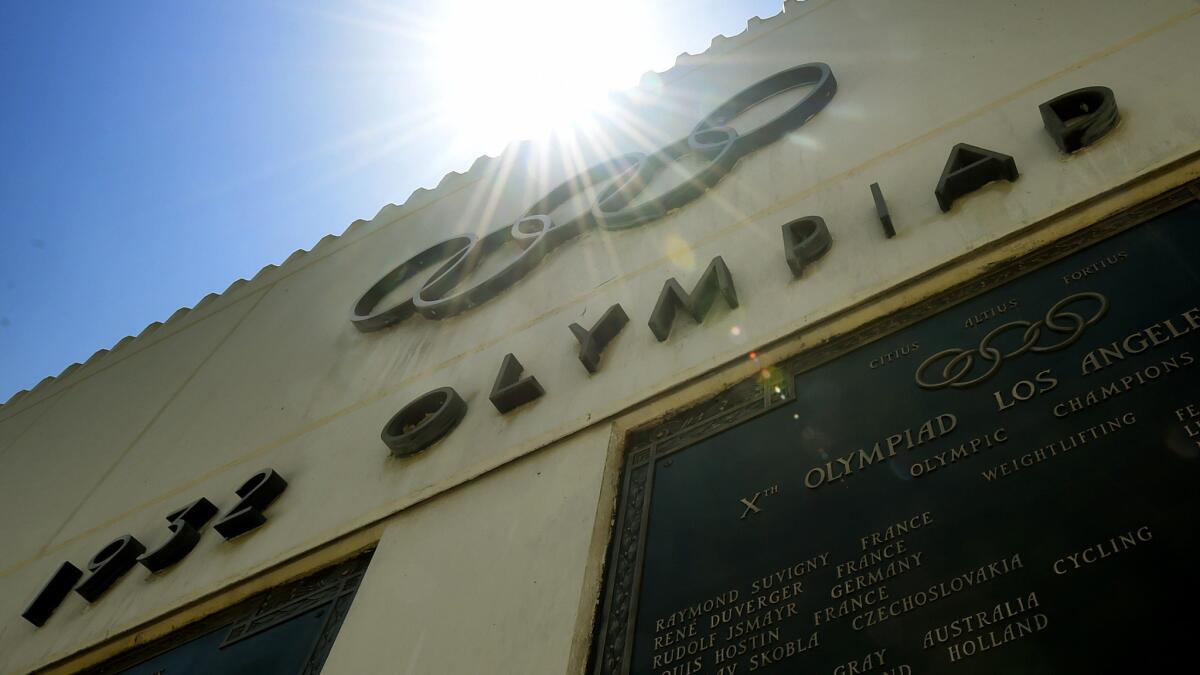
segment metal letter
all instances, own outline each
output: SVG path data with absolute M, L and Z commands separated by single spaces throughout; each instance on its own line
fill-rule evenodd
M 674 277 L 666 281 L 650 317 L 649 326 L 658 341 L 663 342 L 669 337 L 677 309 L 683 307 L 696 323 L 702 323 L 718 294 L 722 296 L 731 309 L 739 306 L 731 273 L 723 259 L 718 255 L 710 263 L 690 294 L 684 290 Z
M 935 195 L 942 211 L 949 211 L 954 201 L 958 198 L 976 190 L 993 181 L 1000 180 L 1015 181 L 1019 176 L 1014 159 L 1010 156 L 990 150 L 963 143 L 953 146 L 935 191 Z
M 280 496 L 287 486 L 287 482 L 273 469 L 268 468 L 260 471 L 243 483 L 236 491 L 237 496 L 242 499 L 230 510 L 229 514 L 213 525 L 214 529 L 223 537 L 228 540 L 257 528 L 267 521 L 263 511 Z
M 22 614 L 25 619 L 36 627 L 41 627 L 57 608 L 82 576 L 82 571 L 69 562 L 64 562 L 40 590 Z
M 381 439 L 391 450 L 393 455 L 399 457 L 415 454 L 435 443 L 454 429 L 466 414 L 467 404 L 452 387 L 443 387 L 431 391 L 419 397 L 397 412 L 387 423 L 381 433 Z
M 545 391 L 536 378 L 532 376 L 520 377 L 524 368 L 512 353 L 508 353 L 504 358 L 490 394 L 489 399 L 501 414 L 505 414 L 518 407 L 534 400 L 544 395 Z
M 832 243 L 831 236 L 823 219 L 817 216 L 810 216 L 783 224 L 782 229 L 785 251 L 785 258 L 794 277 L 800 278 L 806 265 L 817 260 L 827 253 Z
M 870 188 L 876 209 L 878 217 L 883 227 L 886 238 L 893 238 L 896 233 L 892 221 L 889 210 L 882 194 L 881 189 L 878 183 L 872 183 Z
M 1113 129 L 1118 124 L 1120 117 L 1114 94 L 1110 87 L 1094 86 L 1079 89 L 1063 94 L 1040 105 L 1039 109 L 1046 130 L 1062 152 L 1070 154 L 1093 144 Z
M 198 543 L 200 536 L 200 529 L 217 514 L 218 510 L 210 501 L 203 497 L 166 516 L 172 536 L 159 547 L 138 557 L 137 561 L 152 572 L 158 572 L 182 560 Z
M 593 326 L 590 331 L 575 323 L 570 324 L 569 329 L 580 343 L 579 358 L 589 373 L 595 373 L 598 369 L 601 356 L 607 346 L 624 327 L 628 321 L 628 317 L 620 304 L 613 304 Z
M 74 590 L 90 603 L 94 603 L 100 596 L 134 566 L 139 555 L 145 551 L 145 546 L 131 535 L 125 535 L 111 542 L 99 551 L 86 565 L 91 574 Z

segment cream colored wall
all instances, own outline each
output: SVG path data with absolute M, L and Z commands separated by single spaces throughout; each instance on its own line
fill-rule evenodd
M 611 494 L 602 483 L 610 425 L 597 425 L 558 444 L 510 464 L 465 487 L 404 512 L 388 524 L 322 675 L 465 673 L 524 674 L 572 671 L 574 626 L 591 620 L 599 560 L 590 557 L 598 509 L 611 508 Z
M 540 638 L 557 646 L 538 660 L 520 632 L 491 634 L 478 622 L 458 636 L 484 664 L 519 662 L 539 672 L 560 672 L 562 641 L 576 635 L 577 598 L 595 579 L 582 578 L 582 549 L 596 556 L 592 527 L 610 515 L 585 504 L 598 486 L 607 437 L 600 422 L 742 355 L 967 253 L 1200 150 L 1200 6 L 1190 0 L 1017 2 L 811 0 L 689 59 L 659 78 L 663 92 L 639 98 L 657 142 L 681 137 L 706 111 L 745 85 L 788 66 L 815 60 L 829 62 L 840 84 L 832 103 L 797 133 L 745 158 L 705 197 L 654 224 L 619 233 L 586 235 L 561 247 L 520 283 L 483 307 L 440 323 L 414 318 L 390 330 L 362 335 L 347 320 L 352 301 L 390 267 L 454 232 L 493 228 L 513 218 L 566 174 L 552 159 L 541 172 L 536 149 L 480 164 L 346 232 L 0 408 L 0 506 L 5 544 L 0 550 L 0 672 L 23 672 L 152 625 L 157 619 L 330 544 L 388 524 L 365 588 L 388 588 L 389 559 L 445 593 L 439 604 L 430 587 L 387 603 L 356 602 L 330 662 L 335 673 L 356 663 L 340 644 L 369 644 L 376 623 L 404 627 L 430 620 L 404 608 L 442 607 L 448 616 L 469 614 L 480 602 L 504 618 L 532 607 L 525 589 L 519 559 L 534 552 L 449 522 L 474 510 L 492 524 L 509 508 L 525 509 L 530 525 L 513 534 L 559 547 L 565 566 L 543 608 L 556 620 Z M 129 532 L 151 546 L 164 538 L 166 513 L 202 495 L 227 509 L 237 484 L 263 466 L 273 466 L 291 483 L 259 531 L 229 544 L 210 531 L 186 560 L 160 576 L 133 570 L 92 607 L 73 593 L 42 629 L 33 629 L 18 614 L 63 559 L 81 566 L 108 540 Z M 1096 83 L 1114 88 L 1124 121 L 1105 141 L 1073 158 L 1061 157 L 1043 130 L 1036 105 L 1070 89 Z M 446 384 L 457 388 L 471 407 L 460 428 L 415 459 L 391 459 L 378 437 L 383 423 L 414 396 Z M 664 280 L 675 275 L 687 289 L 716 254 L 728 261 L 742 303 L 736 311 L 718 307 L 702 326 L 681 318 L 667 344 L 656 343 L 645 324 Z M 1023 176 L 1015 183 L 989 186 L 943 215 L 932 192 L 951 146 L 967 142 L 1014 155 Z M 780 224 L 813 213 L 827 219 L 835 247 L 800 280 L 792 280 L 782 256 Z M 546 388 L 546 397 L 508 416 L 499 416 L 486 399 L 502 357 L 513 351 Z M 618 301 L 632 321 L 608 349 L 600 371 L 590 377 L 578 362 L 569 322 L 591 323 Z M 539 462 L 579 474 L 561 519 L 524 492 L 538 484 L 519 468 Z M 455 551 L 512 564 L 475 595 L 454 586 L 481 561 L 436 562 Z M 900 234 L 885 241 L 867 188 L 880 181 Z M 426 656 L 417 664 L 450 668 L 466 655 Z M 494 471 L 539 448 L 547 448 L 526 462 Z M 585 146 L 586 163 L 602 158 Z M 404 544 L 408 531 L 423 545 Z

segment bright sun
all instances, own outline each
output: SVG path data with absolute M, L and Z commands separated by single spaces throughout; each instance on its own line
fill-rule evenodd
M 651 18 L 643 4 L 632 0 L 512 0 L 508 2 L 445 2 L 430 38 L 433 68 L 438 75 L 439 98 L 433 108 L 450 120 L 457 132 L 456 145 L 461 148 L 495 153 L 511 140 L 543 137 L 581 123 L 602 104 L 609 92 L 633 86 L 651 62 Z

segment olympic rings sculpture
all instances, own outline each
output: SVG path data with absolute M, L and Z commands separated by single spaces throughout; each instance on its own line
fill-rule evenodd
M 351 321 L 360 332 L 370 332 L 392 326 L 417 313 L 432 320 L 454 316 L 488 301 L 527 275 L 552 249 L 592 229 L 621 230 L 648 224 L 696 199 L 721 179 L 739 159 L 799 128 L 824 108 L 836 93 L 837 83 L 827 63 L 811 63 L 784 70 L 747 87 L 711 112 L 684 138 L 648 155 L 637 152 L 606 160 L 563 182 L 527 209 L 519 219 L 484 236 L 461 234 L 429 247 L 389 271 L 357 299 L 352 308 Z M 741 135 L 727 124 L 752 107 L 780 93 L 806 86 L 812 87 L 801 100 L 775 118 Z M 652 180 L 673 163 L 690 154 L 707 162 L 704 166 L 655 198 L 635 202 Z M 515 259 L 497 272 L 466 288 L 464 282 L 491 253 L 513 246 L 520 251 Z M 407 280 L 437 266 L 412 297 L 390 307 L 377 309 L 381 300 Z M 588 210 L 568 222 L 555 223 L 548 214 L 580 194 L 596 194 Z M 608 183 L 606 188 L 598 192 L 595 187 Z
M 1005 360 L 1018 357 L 1028 352 L 1043 353 L 1058 351 L 1078 342 L 1087 327 L 1096 323 L 1107 313 L 1109 302 L 1104 295 L 1091 291 L 1076 293 L 1063 298 L 1048 309 L 1044 317 L 1036 321 L 1018 320 L 1001 325 L 986 334 L 975 349 L 949 348 L 933 354 L 918 366 L 914 376 L 917 385 L 926 390 L 936 390 L 948 387 L 963 388 L 981 383 L 994 375 Z M 1021 344 L 1005 353 L 993 345 L 999 336 L 1015 329 L 1022 330 Z M 1084 300 L 1096 301 L 1097 306 L 1088 319 L 1076 312 L 1063 310 L 1068 306 Z M 930 366 L 949 357 L 941 369 L 941 380 L 933 381 L 926 380 L 926 372 Z M 1039 344 L 1044 330 L 1066 336 L 1051 344 Z M 975 365 L 977 355 L 981 361 L 990 363 L 981 374 L 968 377 Z

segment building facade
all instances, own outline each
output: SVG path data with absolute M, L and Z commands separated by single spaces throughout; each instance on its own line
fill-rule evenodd
M 1200 233 L 1200 6 L 1190 1 L 1016 3 L 805 1 L 714 44 L 626 94 L 607 128 L 550 146 L 520 144 L 262 270 L 0 406 L 0 476 L 5 546 L 0 547 L 0 672 L 560 673 L 1069 672 L 1182 653 L 1189 624 L 1170 619 L 1170 608 L 1195 598 L 1194 460 L 1200 455 L 1200 389 L 1191 369 L 1200 327 Z

